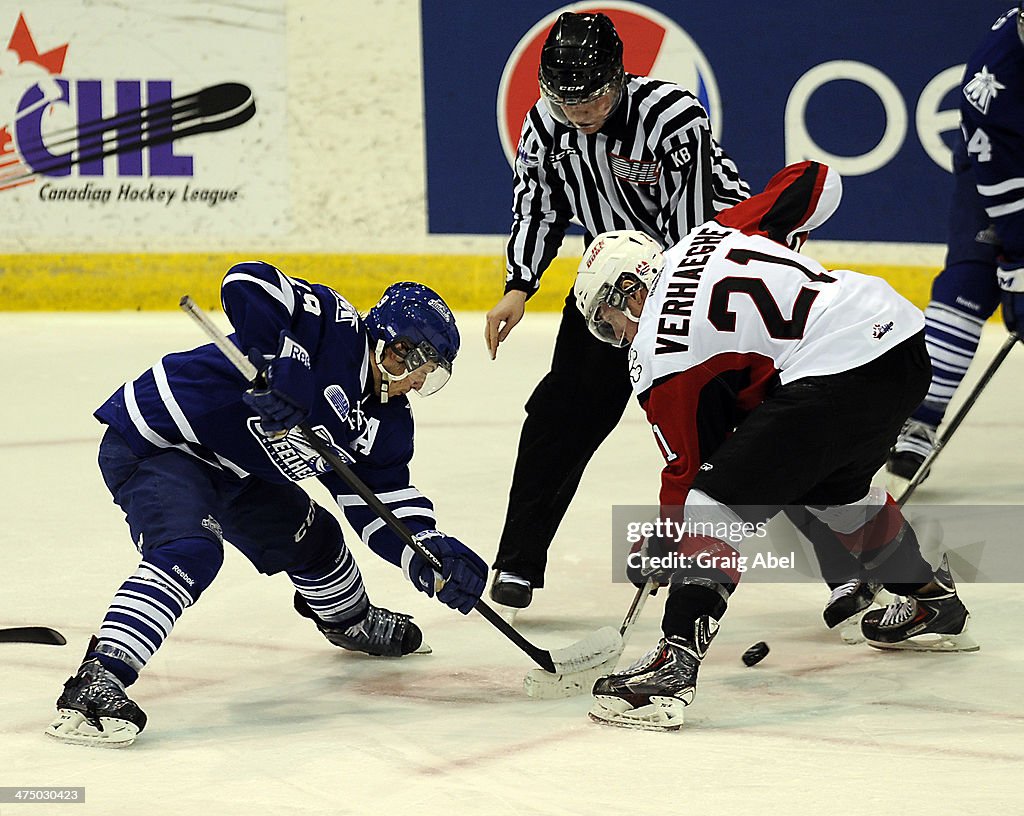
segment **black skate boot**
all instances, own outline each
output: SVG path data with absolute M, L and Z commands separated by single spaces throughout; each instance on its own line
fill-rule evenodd
M 874 602 L 876 597 L 883 589 L 881 584 L 873 582 L 867 582 L 855 579 L 841 585 L 833 590 L 823 610 L 824 621 L 829 629 L 834 628 L 845 621 L 870 607 Z
M 945 556 L 934 578 L 940 588 L 926 595 L 916 594 L 891 604 L 883 609 L 870 611 L 864 617 L 861 624 L 863 635 L 871 646 L 881 649 L 924 651 L 976 651 L 980 648 L 968 632 L 969 613 L 957 595 L 954 583 Z
M 490 597 L 495 603 L 516 609 L 522 609 L 528 607 L 532 600 L 532 587 L 528 580 L 510 572 L 499 572 L 493 581 L 490 591 Z
M 318 628 L 331 643 L 347 650 L 362 652 L 375 656 L 397 657 L 412 653 L 430 653 L 430 648 L 423 645 L 421 629 L 412 621 L 412 616 L 394 612 L 369 604 L 366 617 L 356 625 L 344 626 L 321 620 L 310 608 L 302 596 L 297 591 L 293 598 L 294 607 L 299 614 L 314 621 Z
M 890 453 L 886 463 L 886 469 L 893 475 L 906 480 L 912 480 L 927 457 L 935 447 L 937 438 L 936 427 L 909 418 L 904 425 Z M 921 481 L 928 477 L 927 471 Z
M 94 747 L 122 748 L 132 744 L 138 734 L 144 730 L 147 720 L 146 714 L 127 696 L 123 683 L 94 657 L 82 663 L 76 675 L 66 681 L 62 693 L 56 702 L 58 717 L 46 728 L 46 734 L 64 742 Z
M 694 700 L 699 665 L 718 629 L 718 622 L 706 615 L 696 620 L 693 639 L 678 635 L 663 637 L 653 650 L 622 672 L 598 678 L 593 687 L 594 704 L 589 713 L 590 718 L 597 722 L 624 727 L 648 730 L 678 730 L 683 723 L 683 710 Z

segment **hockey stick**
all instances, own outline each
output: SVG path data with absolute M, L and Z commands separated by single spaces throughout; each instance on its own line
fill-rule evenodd
M 928 474 L 932 465 L 964 419 L 1011 350 L 1022 339 L 1018 333 L 1012 332 L 987 367 L 967 398 L 937 440 L 933 448 L 918 468 L 914 476 L 897 500 L 897 505 L 902 508 Z
M 592 668 L 554 674 L 531 669 L 524 678 L 524 690 L 528 696 L 540 699 L 549 699 L 567 697 L 589 692 L 597 679 L 605 674 L 611 673 L 615 668 L 629 639 L 630 631 L 633 625 L 639 617 L 649 596 L 657 590 L 657 583 L 651 580 L 638 589 L 618 632 L 622 642 L 616 653 Z
M 622 638 L 613 628 L 606 627 L 567 647 L 550 651 L 539 648 L 526 639 L 480 598 L 473 608 L 548 673 L 562 673 L 578 671 L 603 664 L 614 654 L 621 651 Z M 438 558 L 414 539 L 410 531 L 354 472 L 330 444 L 323 439 L 305 422 L 296 426 L 307 444 L 328 463 L 331 467 L 403 542 L 428 562 L 437 573 L 442 572 L 442 564 Z M 249 383 L 257 377 L 257 369 L 241 351 L 220 330 L 187 294 L 180 301 L 180 307 L 197 322 L 214 344 L 237 369 Z
M 0 628 L 0 643 L 27 643 L 66 646 L 66 640 L 62 634 L 56 630 L 48 627 L 36 626 Z

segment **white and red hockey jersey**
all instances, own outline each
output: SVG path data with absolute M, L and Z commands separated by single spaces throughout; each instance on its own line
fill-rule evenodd
M 847 270 L 830 270 L 787 247 L 800 245 L 807 232 L 824 222 L 837 207 L 842 188 L 837 174 L 820 163 L 805 162 L 788 166 L 770 181 L 764 192 L 724 211 L 665 252 L 665 264 L 646 302 L 628 355 L 633 388 L 649 419 L 667 462 L 662 478 L 661 505 L 681 505 L 701 463 L 777 383 L 787 384 L 804 377 L 835 374 L 864 365 L 924 329 L 923 313 L 881 279 Z

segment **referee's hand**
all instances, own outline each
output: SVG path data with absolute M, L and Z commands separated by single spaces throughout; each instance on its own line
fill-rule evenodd
M 492 360 L 496 359 L 499 344 L 505 340 L 511 331 L 523 317 L 525 310 L 526 292 L 518 290 L 511 290 L 486 314 L 485 341 Z

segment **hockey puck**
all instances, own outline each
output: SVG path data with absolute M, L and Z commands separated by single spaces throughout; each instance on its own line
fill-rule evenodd
M 767 656 L 770 650 L 767 644 L 762 641 L 754 644 L 743 653 L 742 658 L 743 663 L 748 667 L 756 665 Z

